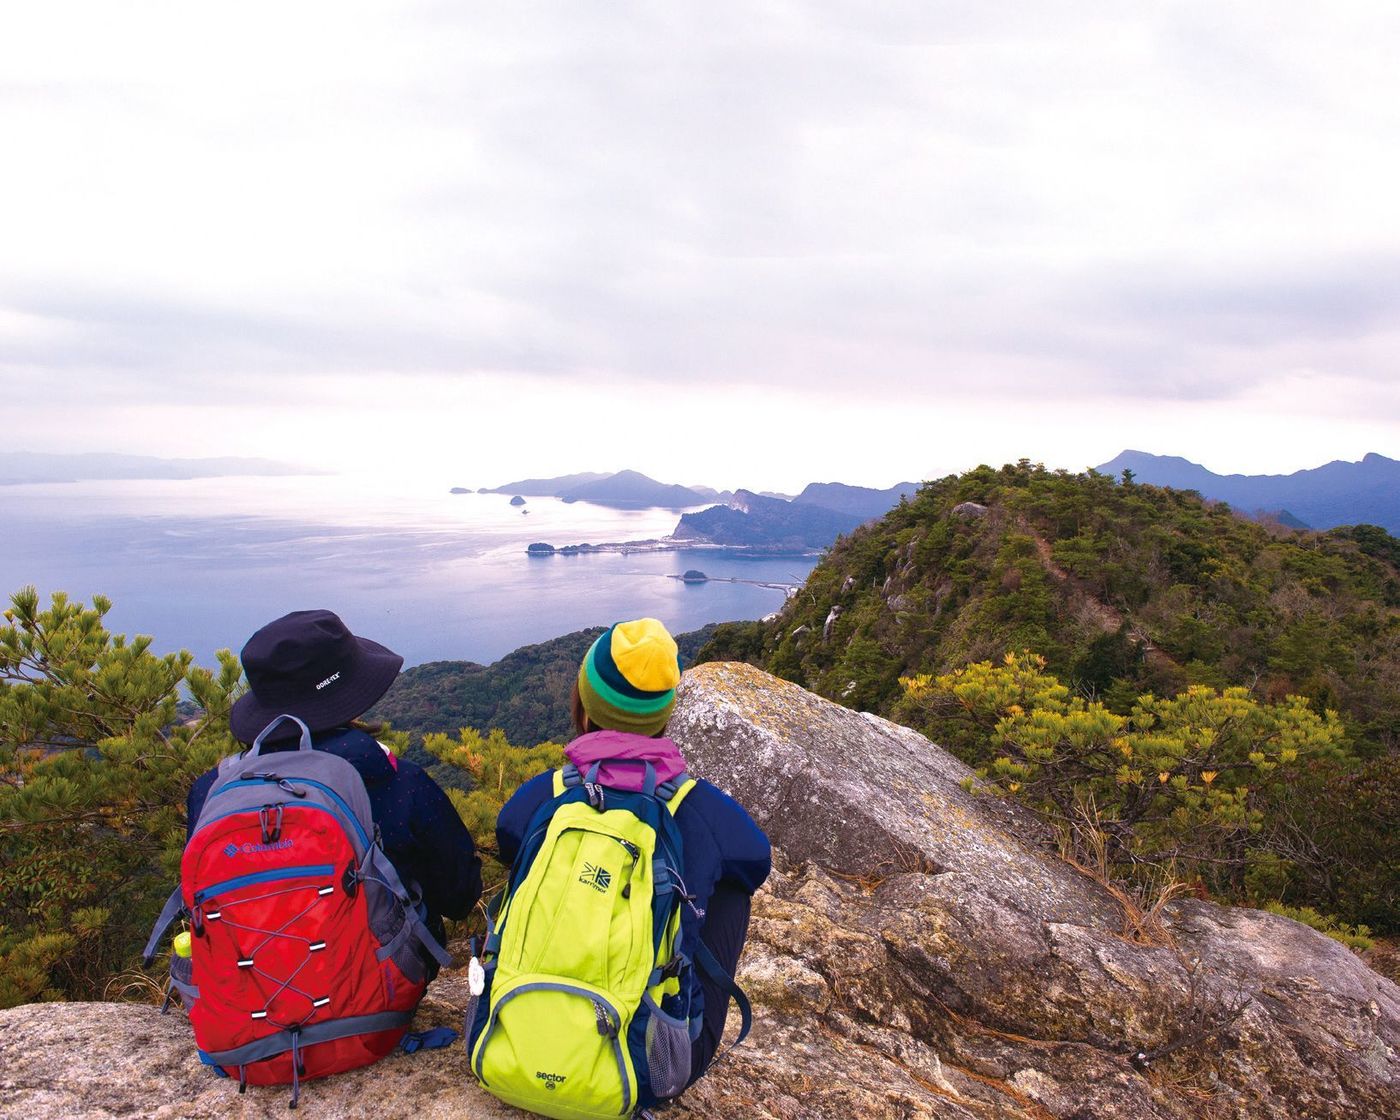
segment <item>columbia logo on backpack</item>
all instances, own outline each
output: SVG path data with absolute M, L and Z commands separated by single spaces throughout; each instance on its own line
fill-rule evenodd
M 583 777 L 572 763 L 554 774 L 554 795 L 534 813 L 504 889 L 493 901 L 484 952 L 485 988 L 469 1018 L 467 1046 L 472 1069 L 482 1086 L 504 1102 L 559 1120 L 597 1120 L 630 1116 L 684 1090 L 691 1076 L 691 1044 L 702 1028 L 692 969 L 696 963 L 734 993 L 744 1019 L 741 1041 L 749 1026 L 748 1003 L 702 944 L 682 945 L 682 907 L 694 905 L 685 886 L 681 835 L 673 815 L 696 784 L 684 774 L 658 787 L 653 764 L 647 762 L 641 791 L 600 787 L 596 761 Z M 639 764 L 640 760 L 613 760 L 613 765 Z
M 363 779 L 346 759 L 312 749 L 309 728 L 293 716 L 280 716 L 264 729 L 245 755 L 223 760 L 182 856 L 180 887 L 171 895 L 144 951 L 149 965 L 167 929 L 183 913 L 191 924 L 191 956 L 172 955 L 170 984 L 188 1010 L 201 1060 L 245 1084 L 293 1084 L 291 1107 L 296 1107 L 302 1080 L 367 1065 L 398 1045 L 426 988 L 427 977 L 420 947 L 446 966 L 452 959 L 423 926 L 417 900 L 405 887 L 377 840 Z M 301 734 L 298 750 L 263 753 L 263 742 L 284 720 L 297 724 Z

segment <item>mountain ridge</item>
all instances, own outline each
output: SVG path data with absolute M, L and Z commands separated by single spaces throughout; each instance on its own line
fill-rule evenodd
M 1223 501 L 1245 512 L 1286 511 L 1312 528 L 1321 530 L 1364 523 L 1376 524 L 1393 534 L 1400 533 L 1400 461 L 1369 451 L 1358 461 L 1334 460 L 1320 466 L 1282 474 L 1219 474 L 1181 456 L 1165 456 L 1129 449 L 1094 470 L 1116 477 L 1130 469 L 1136 482 L 1196 491 L 1207 499 Z
M 704 504 L 707 499 L 696 491 L 682 485 L 661 483 L 637 471 L 623 470 L 606 478 L 574 486 L 559 496 L 565 501 L 584 501 L 606 505 L 669 508 L 682 508 Z
M 738 494 L 747 494 L 792 504 L 810 505 L 841 513 L 857 513 L 864 519 L 882 514 L 901 499 L 917 491 L 918 483 L 906 482 L 884 489 L 859 486 L 837 482 L 808 484 L 797 496 L 764 490 L 719 490 L 706 485 L 684 485 L 663 483 L 635 470 L 627 469 L 613 473 L 584 472 L 547 478 L 527 478 L 493 487 L 483 487 L 475 492 L 558 498 L 565 501 L 585 501 L 610 505 L 650 505 L 660 508 L 681 508 L 714 504 L 733 505 Z M 453 492 L 468 493 L 468 488 L 458 487 Z
M 722 640 L 733 626 L 760 629 L 771 653 L 765 666 L 820 692 L 877 712 L 886 712 L 902 675 L 937 672 L 1027 646 L 1049 657 L 1052 670 L 1097 689 L 1110 681 L 1084 659 L 1095 640 L 1111 639 L 1124 621 L 1138 629 L 1149 646 L 1206 680 L 1260 679 L 1269 688 L 1321 695 L 1332 706 L 1367 694 L 1352 680 L 1348 649 L 1300 640 L 1311 619 L 1360 612 L 1354 625 L 1362 636 L 1376 629 L 1359 616 L 1376 610 L 1393 625 L 1400 602 L 1400 541 L 1374 525 L 1282 536 L 1185 491 L 1117 482 L 1101 473 L 1072 475 L 1025 463 L 995 469 L 985 466 L 923 486 L 914 499 L 845 536 L 811 572 L 803 593 L 790 599 L 771 623 L 723 624 L 707 655 L 723 657 Z M 1133 676 L 1134 686 L 1181 687 L 1187 676 L 1156 680 L 1142 669 L 1141 643 L 1129 641 L 1116 665 Z M 1400 718 L 1376 695 L 1362 706 L 1400 737 Z M 867 662 L 859 672 L 851 659 L 852 646 Z M 1213 619 L 1211 628 L 1191 622 L 1197 614 Z M 1400 711 L 1399 662 L 1394 706 Z M 1374 650 L 1388 664 L 1396 655 Z M 1298 641 L 1284 640 L 1297 627 Z
M 543 642 L 522 646 L 488 665 L 462 660 L 430 661 L 404 670 L 365 718 L 390 722 L 395 729 L 420 735 L 435 732 L 453 734 L 464 725 L 484 732 L 499 728 L 511 742 L 527 747 L 545 741 L 565 742 L 572 734 L 569 699 L 584 654 L 605 628 L 593 626 Z M 692 664 L 700 648 L 713 636 L 717 623 L 674 635 L 683 664 Z

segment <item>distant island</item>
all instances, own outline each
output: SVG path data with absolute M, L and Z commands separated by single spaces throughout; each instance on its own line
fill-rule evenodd
M 732 502 L 736 492 L 700 485 L 683 485 L 660 482 L 633 469 L 609 473 L 583 472 L 547 478 L 531 478 L 512 481 L 496 487 L 481 487 L 475 490 L 459 486 L 450 488 L 452 494 L 507 494 L 531 497 L 552 497 L 567 503 L 582 501 L 615 508 L 634 509 L 641 508 L 688 509 Z M 814 484 L 796 498 L 791 495 L 770 491 L 758 491 L 759 496 L 785 501 L 806 500 L 809 491 L 831 487 L 863 494 L 880 494 L 861 487 L 846 487 L 838 484 Z M 877 502 L 876 515 L 886 509 Z M 831 504 L 817 499 L 814 504 Z M 903 484 L 913 490 L 912 484 Z
M 69 454 L 21 452 L 0 452 L 0 485 L 113 480 L 184 480 L 215 477 L 312 475 L 324 473 L 268 459 L 232 457 L 202 458 L 167 458 L 99 452 Z
M 789 502 L 741 489 L 728 504 L 683 514 L 672 536 L 676 538 L 725 545 L 758 546 L 802 552 L 823 549 L 867 520 L 884 515 L 902 499 L 913 496 L 919 488 L 915 483 L 903 483 L 883 491 L 837 483 L 813 484 Z
M 638 540 L 594 543 L 588 542 L 567 544 L 556 546 L 547 542 L 534 542 L 527 547 L 526 553 L 531 556 L 570 556 L 605 553 L 628 554 L 707 550 L 724 551 L 741 557 L 754 558 L 785 556 L 818 556 L 821 550 L 817 548 L 797 547 L 786 544 L 767 544 L 721 543 L 673 536 Z
M 856 528 L 866 518 L 817 506 L 766 498 L 741 489 L 729 505 L 717 505 L 701 511 L 683 514 L 673 534 L 676 538 L 721 545 L 767 546 L 798 551 L 819 550 L 830 545 L 839 536 Z
M 706 487 L 692 487 L 662 483 L 634 470 L 624 470 L 611 474 L 581 473 L 549 478 L 535 478 L 514 481 L 498 487 L 483 488 L 477 492 L 521 495 L 529 497 L 553 497 L 568 502 L 583 501 L 616 508 L 654 508 L 687 509 L 711 502 L 728 500 L 731 495 Z
M 1344 525 L 1375 524 L 1393 534 L 1400 533 L 1400 462 L 1375 453 L 1368 453 L 1358 462 L 1338 461 L 1286 475 L 1220 475 L 1181 457 L 1157 455 L 1128 449 L 1094 470 L 1117 477 L 1130 470 L 1135 481 L 1196 492 L 1207 499 L 1225 502 L 1240 512 L 1290 528 L 1325 530 Z
M 916 483 L 904 483 L 882 490 L 837 483 L 810 484 L 798 496 L 790 498 L 741 489 L 725 496 L 723 503 L 683 513 L 670 537 L 637 541 L 556 545 L 548 542 L 535 542 L 526 549 L 531 556 L 570 555 L 598 552 L 650 552 L 704 549 L 731 549 L 748 556 L 816 556 L 841 535 L 884 513 L 919 491 Z M 603 480 L 617 486 L 606 493 L 642 492 L 645 487 L 661 487 L 660 493 L 673 497 L 679 489 L 695 495 L 698 489 L 667 486 L 630 471 Z M 574 488 L 572 500 L 597 501 L 598 481 Z M 570 486 L 581 476 L 567 476 Z M 559 480 L 532 480 L 543 485 Z
M 482 492 L 551 497 L 628 508 L 649 506 L 682 510 L 677 526 L 668 537 L 642 541 L 555 544 L 543 541 L 529 547 L 532 555 L 570 555 L 593 552 L 675 551 L 710 548 L 735 549 L 752 556 L 816 555 L 862 524 L 883 515 L 918 493 L 920 485 L 910 481 L 881 490 L 835 482 L 810 484 L 794 497 L 741 489 L 732 492 L 662 483 L 633 470 L 609 474 L 583 473 L 550 478 L 521 480 Z M 1357 462 L 1338 461 L 1287 475 L 1220 475 L 1184 458 L 1127 450 L 1093 470 L 1103 474 L 1176 489 L 1193 491 L 1210 500 L 1224 502 L 1243 515 L 1285 530 L 1325 530 L 1344 525 L 1372 524 L 1400 534 L 1400 462 L 1372 452 Z

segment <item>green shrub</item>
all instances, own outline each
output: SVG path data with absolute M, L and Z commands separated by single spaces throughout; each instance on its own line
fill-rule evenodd
M 1311 907 L 1293 907 L 1277 902 L 1267 902 L 1264 907 L 1267 911 L 1300 922 L 1337 941 L 1358 953 L 1366 952 L 1374 946 L 1370 928 L 1364 925 L 1349 925 L 1335 918 L 1321 913 Z
M 150 651 L 150 638 L 111 635 L 101 623 L 111 604 L 98 597 L 89 609 L 57 592 L 43 611 L 34 588 L 14 594 L 0 633 L 0 1007 L 36 999 L 95 998 L 107 977 L 135 958 L 177 870 L 184 839 L 184 799 L 192 780 L 235 747 L 227 728 L 227 714 L 241 675 L 235 657 L 222 650 L 217 673 L 197 668 L 188 652 L 158 656 Z M 183 688 L 203 714 L 186 723 L 177 712 Z

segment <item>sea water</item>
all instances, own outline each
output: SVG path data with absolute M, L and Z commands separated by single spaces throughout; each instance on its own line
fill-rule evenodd
M 159 652 L 186 648 L 208 666 L 219 648 L 239 649 L 256 627 L 293 609 L 330 608 L 353 629 L 402 653 L 408 665 L 447 658 L 489 662 L 518 647 L 586 627 L 651 614 L 679 633 L 715 621 L 762 617 L 783 605 L 784 592 L 748 583 L 685 584 L 673 577 L 692 567 L 718 577 L 791 585 L 804 580 L 814 560 L 797 557 L 746 559 L 726 551 L 633 552 L 534 557 L 525 554 L 529 543 L 599 543 L 662 538 L 676 527 L 678 510 L 623 510 L 537 497 L 516 508 L 504 494 L 449 494 L 449 483 L 404 484 L 348 475 L 180 480 L 133 480 L 0 486 L 0 598 L 32 583 L 46 599 L 56 589 L 87 603 L 97 593 L 112 599 L 107 625 L 114 632 L 151 635 Z

